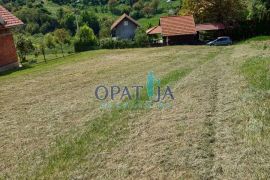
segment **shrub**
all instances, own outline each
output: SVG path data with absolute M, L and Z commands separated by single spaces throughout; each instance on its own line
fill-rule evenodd
M 130 15 L 132 17 L 135 19 L 143 18 L 144 16 L 144 14 L 140 11 L 135 10 L 131 12 Z
M 150 42 L 149 44 L 149 38 L 147 34 L 146 33 L 145 29 L 138 27 L 140 28 L 137 28 L 134 39 L 137 46 L 140 47 L 145 47 L 149 46 Z
M 89 50 L 94 49 L 97 45 L 97 40 L 96 36 L 95 36 L 93 31 L 89 26 L 85 25 L 81 27 L 79 31 L 76 35 L 74 43 L 74 46 L 75 52 L 80 52 Z
M 133 41 L 129 40 L 120 40 L 109 38 L 105 38 L 107 39 L 101 39 L 100 42 L 100 48 L 105 49 L 119 49 L 130 48 L 135 47 L 135 43 Z
M 31 52 L 35 50 L 35 49 L 31 40 L 29 39 L 24 38 L 23 36 L 19 36 L 17 39 L 16 43 L 16 47 L 18 51 L 18 55 L 22 63 L 28 60 L 26 60 L 26 55 L 27 55 Z

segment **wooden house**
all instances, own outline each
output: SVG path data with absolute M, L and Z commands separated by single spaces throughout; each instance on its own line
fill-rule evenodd
M 139 25 L 137 21 L 136 21 L 132 18 L 126 14 L 124 14 L 116 20 L 111 27 L 111 33 L 112 37 L 115 37 L 119 39 L 128 39 L 132 40 L 134 38 L 136 29 Z

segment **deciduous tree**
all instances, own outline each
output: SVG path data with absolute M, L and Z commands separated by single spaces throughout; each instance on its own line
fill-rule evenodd
M 64 44 L 68 44 L 70 41 L 70 37 L 69 32 L 64 29 L 58 29 L 54 31 L 54 34 L 56 43 L 60 45 L 61 50 L 63 57 L 64 55 L 63 46 Z

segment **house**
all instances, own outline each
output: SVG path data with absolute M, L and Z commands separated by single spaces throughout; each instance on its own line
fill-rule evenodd
M 3 71 L 10 69 L 19 67 L 18 58 L 17 59 L 16 48 L 13 39 L 13 34 L 12 36 L 11 28 L 23 24 L 23 22 L 6 10 L 4 7 L 0 6 L 0 72 Z
M 215 23 L 197 24 L 196 26 L 193 16 L 168 16 L 166 17 L 161 17 L 158 26 L 155 26 L 147 30 L 146 32 L 149 36 L 154 38 L 157 37 L 161 37 L 163 40 L 163 44 L 169 45 L 178 44 L 191 44 L 195 43 L 198 39 L 198 35 L 203 34 L 206 32 L 214 34 L 215 32 L 215 36 L 222 35 L 222 30 L 226 29 L 225 28 L 224 24 L 219 23 Z
M 120 17 L 112 24 L 111 29 L 111 33 L 112 37 L 115 37 L 121 39 L 133 39 L 135 35 L 135 30 L 136 32 L 137 27 L 139 27 L 139 25 L 137 21 L 136 21 L 132 18 L 126 14 L 124 14 Z
M 156 26 L 151 28 L 146 31 L 147 34 L 151 36 L 159 34 L 163 37 L 163 41 L 166 45 L 181 44 L 189 44 L 193 43 L 197 34 L 196 30 L 195 23 L 193 16 L 168 16 L 166 17 L 161 17 L 159 22 L 159 26 Z

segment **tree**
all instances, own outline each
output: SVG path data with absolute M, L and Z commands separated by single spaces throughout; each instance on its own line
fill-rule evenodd
M 182 8 L 180 10 L 179 14 L 182 15 L 194 15 L 197 22 L 214 22 L 229 23 L 233 23 L 241 20 L 244 18 L 246 8 L 244 4 L 243 5 L 242 0 L 183 0 L 182 4 Z
M 82 13 L 80 17 L 80 25 L 84 25 L 85 24 L 89 26 L 94 31 L 95 35 L 98 35 L 100 30 L 100 26 L 97 16 L 92 12 L 85 11 L 83 12 Z
M 21 62 L 25 62 L 26 60 L 26 55 L 33 51 L 35 49 L 33 45 L 31 40 L 27 39 L 22 36 L 20 36 L 17 38 L 16 47 L 18 51 L 18 54 L 21 61 Z
M 44 33 L 52 31 L 58 26 L 58 22 L 45 8 L 41 7 L 37 7 L 29 8 L 25 6 L 23 7 L 18 9 L 15 13 L 15 15 L 21 19 L 21 20 L 27 25 L 23 27 L 26 31 L 32 34 L 39 33 L 41 32 Z
M 150 5 L 149 3 L 145 3 L 143 10 L 142 9 L 143 13 L 147 16 L 145 17 L 150 17 L 150 15 L 152 15 L 154 11 L 154 10 Z
M 142 0 L 140 0 L 133 5 L 134 10 L 139 11 L 142 9 L 143 9 L 144 4 L 143 4 Z
M 250 11 L 249 18 L 254 20 L 261 21 L 259 22 L 264 21 L 269 21 L 270 19 L 270 10 L 269 12 L 270 8 L 269 5 L 266 0 L 253 0 Z
M 53 35 L 50 33 L 49 33 L 45 35 L 45 41 L 46 47 L 51 48 L 49 49 L 55 48 L 55 43 Z
M 58 19 L 60 20 L 64 18 L 65 13 L 63 8 L 62 7 L 58 9 L 57 10 L 56 14 Z
M 160 1 L 158 0 L 152 0 L 152 3 L 151 1 L 150 5 L 155 12 L 155 14 L 158 9 L 158 5 L 159 7 Z
M 108 3 L 108 5 L 110 9 L 114 7 L 118 4 L 118 1 L 116 0 L 109 0 Z
M 45 45 L 44 41 L 43 41 L 39 43 L 38 48 L 39 51 L 43 56 L 44 61 L 47 62 L 46 57 L 46 43 Z
M 72 13 L 68 14 L 67 14 L 63 20 L 63 26 L 64 28 L 69 30 L 73 36 L 76 32 L 77 27 L 76 22 L 76 16 Z
M 79 31 L 76 35 L 74 43 L 74 47 L 76 52 L 86 51 L 92 49 L 96 46 L 97 46 L 97 40 L 96 36 L 95 36 L 93 31 L 89 26 L 85 25 L 81 27 Z
M 105 18 L 102 18 L 100 22 L 101 22 L 101 28 L 99 34 L 99 38 L 107 38 L 111 36 L 111 32 L 110 28 L 113 23 L 114 22 L 112 18 L 108 17 L 103 17 Z
M 54 37 L 52 33 L 47 33 L 49 34 L 46 34 L 44 39 L 46 47 L 50 49 L 54 49 L 55 51 L 54 52 L 57 57 L 57 52 L 55 48 L 56 47 L 55 42 L 56 44 Z
M 70 41 L 70 37 L 69 32 L 64 29 L 58 29 L 54 31 L 55 42 L 60 45 L 62 54 L 64 58 L 64 56 L 63 45 L 66 44 L 68 44 Z
M 35 23 L 29 23 L 25 26 L 25 30 L 31 34 L 34 34 L 39 32 L 39 25 Z

